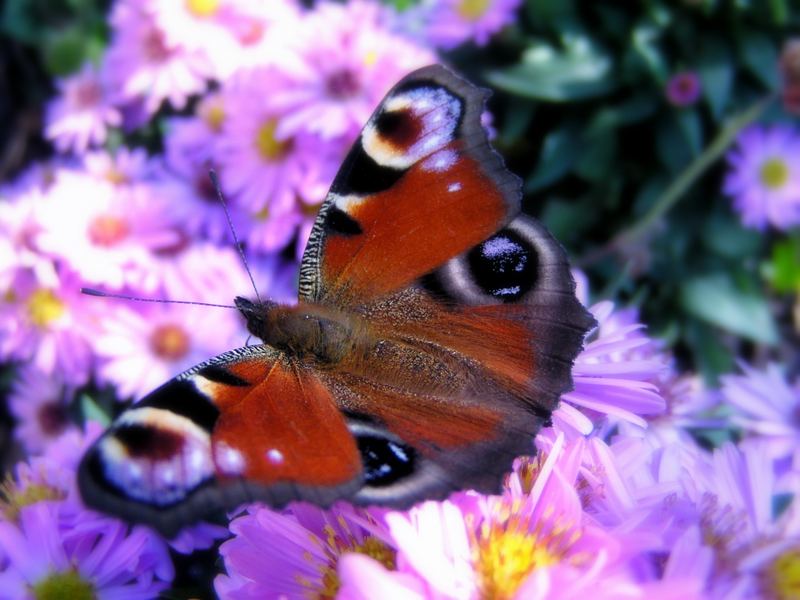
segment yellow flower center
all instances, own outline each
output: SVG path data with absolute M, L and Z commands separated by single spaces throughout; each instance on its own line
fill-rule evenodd
M 783 159 L 779 158 L 770 158 L 761 165 L 760 174 L 761 180 L 764 186 L 770 189 L 778 189 L 785 185 L 789 177 L 789 167 Z
M 345 553 L 352 552 L 365 555 L 379 562 L 390 571 L 396 569 L 396 551 L 374 536 L 367 536 L 359 542 L 350 531 L 346 521 L 340 516 L 338 522 L 345 535 L 342 535 L 329 525 L 325 526 L 324 531 L 326 536 L 323 542 L 314 536 L 313 540 L 322 544 L 326 557 L 326 562 L 320 566 L 320 582 L 315 582 L 298 575 L 297 580 L 307 591 L 306 596 L 314 600 L 332 600 L 336 597 L 341 585 L 337 570 L 338 559 Z M 309 552 L 305 558 L 310 561 L 314 560 Z
M 765 574 L 766 584 L 765 596 L 777 600 L 788 600 L 800 598 L 800 547 L 786 551 L 777 557 L 768 568 Z
M 128 223 L 123 219 L 114 215 L 98 215 L 89 224 L 87 232 L 90 241 L 97 246 L 110 247 L 115 245 L 127 237 L 129 230 Z
M 186 0 L 186 7 L 190 13 L 198 17 L 207 17 L 216 13 L 219 8 L 220 3 L 219 0 Z
M 280 141 L 276 139 L 275 134 L 277 127 L 277 120 L 271 119 L 262 124 L 259 128 L 256 135 L 256 147 L 261 157 L 267 161 L 275 161 L 281 158 L 288 152 L 290 145 L 290 141 Z
M 190 345 L 190 338 L 184 329 L 178 325 L 172 324 L 165 324 L 157 327 L 151 333 L 149 342 L 152 351 L 159 358 L 171 361 L 179 360 L 188 353 Z
M 104 178 L 108 181 L 113 185 L 120 185 L 125 184 L 129 182 L 128 176 L 123 172 L 116 168 L 112 166 L 104 173 Z
M 0 485 L 0 511 L 7 520 L 13 522 L 17 521 L 21 510 L 25 507 L 44 501 L 60 500 L 65 498 L 66 494 L 59 490 L 43 484 L 28 483 L 24 488 L 20 488 L 10 476 Z
M 42 328 L 46 327 L 61 317 L 67 311 L 64 302 L 55 295 L 51 290 L 45 289 L 39 289 L 32 293 L 27 301 L 27 311 L 30 321 L 36 326 Z
M 64 599 L 77 600 L 95 600 L 97 596 L 93 585 L 82 578 L 78 572 L 72 570 L 64 572 L 54 572 L 49 574 L 32 586 L 33 597 L 37 600 L 60 600 Z
M 265 207 L 253 214 L 254 220 L 261 222 L 266 221 L 270 215 L 269 207 Z
M 206 124 L 211 131 L 216 132 L 220 132 L 225 118 L 225 113 L 223 104 L 221 99 L 217 96 L 201 103 L 198 108 L 198 113 L 200 117 Z
M 542 522 L 532 523 L 530 515 L 520 514 L 517 506 L 508 504 L 498 511 L 498 515 L 490 520 L 483 522 L 477 532 L 471 532 L 472 559 L 480 590 L 480 598 L 488 600 L 502 600 L 514 597 L 519 588 L 534 570 L 567 561 L 571 563 L 580 562 L 580 556 L 567 557 L 569 550 L 581 538 L 579 529 Z
M 489 7 L 491 0 L 462 0 L 458 6 L 457 12 L 464 18 L 468 20 L 476 20 L 483 16 Z

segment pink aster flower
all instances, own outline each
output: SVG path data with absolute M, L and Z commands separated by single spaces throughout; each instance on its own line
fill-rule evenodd
M 147 600 L 168 587 L 174 575 L 169 556 L 164 546 L 146 528 L 138 527 L 129 530 L 127 524 L 86 511 L 70 519 L 64 519 L 59 502 L 38 502 L 20 509 L 16 522 L 0 521 L 0 556 L 5 565 L 0 574 L 0 586 L 4 598 L 17 599 L 63 597 L 111 599 L 122 598 Z
M 665 91 L 666 96 L 668 100 L 673 106 L 680 107 L 690 106 L 698 100 L 702 91 L 700 78 L 696 72 L 692 71 L 683 71 L 675 74 L 668 80 Z
M 175 2 L 170 0 L 150 0 L 148 10 L 171 44 L 192 50 L 204 52 L 218 80 L 225 81 L 237 70 L 267 64 L 277 59 L 299 26 L 300 11 L 293 0 L 272 0 L 267 3 L 246 0 L 198 1 Z
M 345 5 L 322 1 L 305 19 L 295 42 L 296 54 L 288 54 L 283 68 L 291 80 L 291 85 L 275 86 L 272 92 L 274 103 L 286 110 L 278 125 L 277 134 L 282 138 L 304 130 L 318 134 L 326 140 L 342 136 L 353 139 L 391 86 L 412 70 L 436 62 L 436 57 L 429 51 L 390 31 L 387 26 L 386 14 L 378 4 L 352 0 Z
M 108 127 L 119 127 L 122 122 L 122 115 L 111 101 L 108 87 L 98 71 L 93 65 L 87 64 L 78 73 L 58 82 L 59 96 L 48 104 L 45 120 L 45 136 L 54 142 L 58 150 L 84 153 L 89 147 L 102 144 L 106 140 Z
M 105 285 L 117 289 L 126 284 L 137 285 L 147 274 L 154 250 L 175 244 L 178 236 L 171 206 L 145 184 L 117 186 L 106 180 L 101 180 L 79 171 L 63 170 L 48 195 L 48 210 L 42 213 L 39 222 L 41 229 L 35 240 L 39 248 L 69 265 L 88 283 Z
M 141 307 L 139 311 L 117 306 L 100 320 L 98 334 L 94 341 L 95 351 L 100 361 L 98 373 L 102 380 L 115 384 L 121 397 L 141 397 L 184 370 L 225 351 L 244 345 L 245 336 L 236 311 L 195 305 L 158 304 Z
M 520 4 L 520 0 L 425 0 L 418 9 L 409 16 L 410 20 L 409 27 L 412 31 L 421 29 L 423 38 L 434 46 L 449 50 L 463 43 L 470 42 L 480 46 L 486 45 L 493 35 L 516 20 L 516 12 Z
M 147 10 L 148 2 L 140 3 L 133 0 L 117 0 L 111 14 L 113 37 L 105 58 L 104 71 L 108 76 L 110 84 L 117 92 L 116 101 L 121 102 L 141 102 L 147 114 L 154 114 L 165 100 L 174 108 L 179 109 L 184 107 L 189 97 L 204 91 L 208 80 L 214 73 L 205 53 L 176 45 L 168 40 L 165 33 Z
M 57 373 L 68 383 L 83 384 L 89 377 L 94 361 L 90 343 L 95 315 L 79 292 L 80 283 L 73 274 L 65 273 L 56 273 L 54 269 L 41 269 L 37 272 L 29 268 L 19 268 L 12 271 L 0 296 L 0 359 L 28 361 L 41 371 L 51 376 Z
M 724 192 L 731 197 L 744 225 L 763 230 L 768 224 L 783 230 L 800 223 L 800 136 L 795 129 L 787 125 L 761 126 L 755 125 L 740 133 L 736 146 L 728 155 L 729 170 L 723 185 Z
M 340 145 L 333 145 L 303 131 L 291 136 L 282 135 L 277 131 L 285 113 L 275 106 L 274 99 L 289 83 L 284 74 L 271 68 L 241 72 L 225 91 L 226 116 L 220 141 L 214 149 L 213 163 L 219 166 L 222 186 L 241 207 L 253 213 L 265 210 L 280 214 L 293 210 L 298 196 L 319 199 L 319 191 L 329 184 L 339 160 Z
M 385 566 L 394 568 L 395 552 L 384 529 L 367 512 L 342 505 L 323 511 L 315 507 L 296 505 L 289 512 L 281 513 L 254 506 L 247 514 L 232 521 L 230 527 L 235 537 L 221 545 L 220 552 L 224 560 L 227 575 L 220 575 L 215 582 L 215 589 L 222 599 L 232 598 L 297 597 L 334 597 L 341 583 L 336 569 L 339 559 L 347 553 L 360 553 L 376 558 Z
M 66 430 L 75 428 L 68 414 L 69 403 L 74 392 L 61 381 L 60 373 L 47 374 L 29 366 L 21 368 L 8 399 L 8 407 L 17 424 L 14 430 L 15 437 L 30 454 L 39 453 L 51 442 L 63 434 Z

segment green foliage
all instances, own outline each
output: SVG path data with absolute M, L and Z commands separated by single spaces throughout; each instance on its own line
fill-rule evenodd
M 0 32 L 12 40 L 37 49 L 40 53 L 42 62 L 52 76 L 62 76 L 74 72 L 87 61 L 96 61 L 106 44 L 107 32 L 106 18 L 108 3 L 104 0 L 5 0 L 0 7 Z

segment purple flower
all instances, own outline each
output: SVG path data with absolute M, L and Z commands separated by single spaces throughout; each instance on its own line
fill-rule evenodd
M 150 2 L 139 3 L 133 0 L 117 0 L 110 17 L 113 30 L 113 38 L 105 57 L 104 70 L 112 87 L 116 92 L 116 100 L 120 103 L 141 102 L 147 115 L 154 114 L 165 100 L 174 108 L 179 109 L 184 107 L 189 97 L 205 90 L 208 80 L 214 73 L 205 53 L 171 43 L 147 9 Z
M 685 107 L 694 104 L 699 98 L 702 90 L 700 79 L 696 72 L 692 71 L 682 71 L 671 76 L 666 86 L 665 93 L 668 100 L 673 106 L 680 107 Z
M 787 125 L 761 126 L 755 125 L 740 133 L 736 146 L 727 156 L 730 169 L 725 178 L 722 191 L 733 198 L 734 207 L 739 213 L 744 225 L 762 230 L 769 224 L 779 229 L 785 230 L 800 223 L 800 136 L 795 129 Z
M 222 185 L 235 203 L 260 220 L 278 215 L 284 218 L 294 212 L 294 222 L 282 227 L 277 238 L 273 237 L 255 245 L 267 250 L 273 250 L 290 239 L 298 224 L 298 198 L 320 201 L 332 179 L 344 152 L 341 142 L 326 142 L 314 135 L 299 131 L 291 136 L 283 136 L 278 133 L 279 124 L 285 113 L 276 107 L 274 99 L 285 87 L 291 85 L 284 74 L 272 68 L 241 72 L 224 91 L 225 118 L 219 142 L 214 148 L 213 163 L 219 165 Z
M 468 41 L 480 46 L 486 45 L 492 36 L 506 26 L 514 22 L 521 0 L 425 0 L 418 9 L 410 11 L 406 27 L 412 32 L 421 31 L 424 38 L 434 46 L 448 50 Z
M 40 229 L 34 241 L 42 251 L 72 267 L 85 282 L 119 289 L 125 285 L 141 285 L 148 276 L 154 250 L 175 245 L 179 236 L 175 225 L 178 220 L 176 210 L 145 181 L 129 184 L 117 178 L 120 172 L 112 171 L 114 179 L 100 179 L 82 171 L 63 169 L 58 174 L 57 180 L 48 192 L 48 209 L 37 218 Z
M 89 341 L 92 337 L 95 313 L 79 293 L 80 282 L 71 274 L 57 274 L 54 269 L 17 268 L 10 271 L 6 281 L 7 286 L 0 295 L 0 359 L 26 361 L 48 375 L 59 374 L 67 383 L 80 384 L 88 380 L 93 364 L 93 357 Z
M 632 309 L 615 311 L 613 302 L 601 302 L 589 308 L 599 324 L 573 366 L 574 389 L 562 396 L 562 402 L 553 415 L 556 428 L 588 435 L 594 428 L 602 415 L 646 427 L 646 422 L 641 415 L 652 415 L 664 412 L 665 403 L 655 383 L 667 368 L 668 360 L 658 343 L 641 332 L 644 326 L 638 322 L 638 313 Z
M 800 423 L 797 418 L 800 413 L 800 379 L 791 385 L 778 365 L 770 364 L 761 372 L 743 363 L 741 369 L 745 375 L 729 375 L 722 377 L 722 395 L 727 404 L 736 409 L 729 422 L 761 442 L 760 446 L 774 462 L 783 488 L 790 492 L 800 484 Z
M 221 598 L 310 597 L 334 597 L 340 585 L 337 564 L 341 556 L 347 553 L 362 553 L 376 559 L 386 566 L 394 567 L 395 551 L 389 542 L 387 532 L 366 512 L 343 505 L 324 511 L 312 506 L 295 505 L 284 514 L 253 506 L 247 514 L 232 521 L 230 527 L 234 537 L 219 548 L 228 574 L 217 577 L 214 587 Z
M 271 61 L 294 36 L 299 25 L 300 12 L 293 0 L 271 0 L 267 3 L 244 0 L 176 2 L 169 0 L 150 0 L 147 9 L 170 44 L 202 53 L 211 65 L 216 78 L 223 82 L 237 70 L 266 64 Z
M 14 599 L 66 597 L 80 599 L 85 598 L 114 599 L 119 598 L 148 600 L 167 588 L 174 575 L 169 556 L 163 544 L 143 527 L 137 527 L 130 530 L 126 524 L 88 511 L 64 515 L 59 502 L 38 502 L 21 509 L 15 522 L 0 521 L 0 556 L 5 566 L 0 573 L 0 586 L 4 598 Z
M 53 141 L 58 150 L 84 153 L 89 147 L 102 144 L 106 140 L 108 127 L 119 127 L 122 123 L 122 115 L 110 100 L 108 86 L 94 66 L 87 63 L 80 72 L 58 82 L 59 96 L 48 105 L 46 117 L 45 136 Z
M 297 32 L 296 56 L 290 54 L 278 64 L 291 80 L 291 84 L 274 88 L 272 101 L 286 111 L 277 128 L 278 137 L 283 138 L 301 131 L 315 133 L 327 140 L 343 136 L 353 139 L 391 86 L 412 70 L 437 61 L 432 53 L 389 31 L 386 12 L 376 3 L 352 0 L 344 5 L 322 1 L 305 19 Z
M 115 384 L 120 397 L 139 397 L 186 369 L 215 355 L 245 344 L 246 335 L 235 311 L 192 305 L 158 304 L 142 307 L 138 310 L 117 306 L 100 319 L 99 331 L 94 341 L 94 348 L 99 360 L 98 375 L 102 380 Z
M 65 431 L 74 427 L 68 413 L 68 407 L 73 391 L 62 382 L 60 373 L 46 374 L 33 367 L 27 366 L 20 369 L 8 399 L 9 410 L 17 422 L 14 432 L 15 437 L 30 454 L 41 452 L 56 438 L 62 435 Z

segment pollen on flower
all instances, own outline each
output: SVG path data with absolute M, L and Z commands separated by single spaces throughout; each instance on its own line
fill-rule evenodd
M 51 572 L 32 586 L 32 593 L 34 600 L 56 600 L 64 598 L 69 598 L 73 600 L 92 600 L 98 596 L 91 582 L 86 581 L 75 569 L 63 572 Z
M 800 546 L 788 550 L 779 555 L 767 568 L 763 574 L 762 585 L 764 597 L 773 598 L 777 600 L 788 600 L 800 597 Z
M 225 116 L 224 106 L 220 97 L 216 96 L 200 103 L 197 110 L 198 115 L 208 127 L 212 131 L 217 132 L 221 131 Z
M 256 138 L 256 147 L 261 157 L 268 161 L 274 161 L 279 159 L 285 155 L 290 148 L 290 142 L 277 140 L 275 134 L 277 127 L 277 120 L 271 119 L 261 125 L 257 131 Z
M 24 487 L 20 487 L 9 475 L 0 486 L 0 512 L 6 520 L 16 522 L 23 508 L 43 501 L 61 500 L 67 495 L 62 491 L 46 485 L 29 482 Z
M 88 237 L 95 246 L 112 247 L 127 237 L 129 230 L 128 223 L 123 219 L 114 215 L 99 215 L 90 222 L 87 231 Z
M 71 87 L 67 91 L 68 99 L 69 103 L 79 108 L 85 108 L 92 107 L 98 104 L 102 97 L 102 91 L 99 85 L 96 81 L 89 81 L 83 80 L 76 85 Z
M 153 330 L 150 336 L 150 346 L 154 354 L 162 359 L 171 360 L 178 360 L 185 356 L 188 352 L 190 347 L 190 339 L 185 329 L 178 325 L 174 324 L 164 324 L 157 327 Z
M 567 561 L 572 564 L 580 561 L 580 556 L 569 551 L 581 537 L 580 530 L 574 527 L 552 522 L 550 518 L 540 518 L 534 523 L 531 515 L 520 511 L 515 502 L 506 502 L 494 506 L 495 514 L 470 532 L 473 565 L 477 575 L 482 598 L 494 600 L 512 598 L 522 584 L 534 570 Z
M 142 41 L 142 47 L 144 55 L 150 62 L 157 63 L 163 62 L 169 57 L 171 53 L 167 45 L 166 41 L 162 32 L 153 26 L 145 35 Z
M 377 561 L 390 570 L 396 570 L 396 550 L 390 547 L 376 537 L 368 535 L 359 540 L 351 531 L 345 519 L 339 515 L 337 521 L 339 531 L 330 525 L 324 527 L 325 539 L 312 538 L 321 545 L 327 560 L 320 565 L 320 583 L 315 583 L 303 577 L 298 577 L 298 582 L 309 591 L 312 597 L 321 600 L 331 600 L 336 597 L 341 585 L 337 570 L 338 559 L 344 554 L 352 552 L 365 555 Z M 310 553 L 306 553 L 305 558 L 310 561 L 313 559 Z
M 466 19 L 471 20 L 477 20 L 486 12 L 490 4 L 490 0 L 462 0 L 458 7 L 459 14 Z
M 765 187 L 772 189 L 777 189 L 783 187 L 789 179 L 789 168 L 785 161 L 779 158 L 771 158 L 763 162 L 760 171 L 760 178 Z
M 63 316 L 66 310 L 66 308 L 62 300 L 55 295 L 52 290 L 46 289 L 39 289 L 32 293 L 27 301 L 27 313 L 30 320 L 35 326 L 42 328 L 46 327 Z
M 213 15 L 218 11 L 220 3 L 219 0 L 187 0 L 186 4 L 188 11 L 198 17 L 207 17 Z

